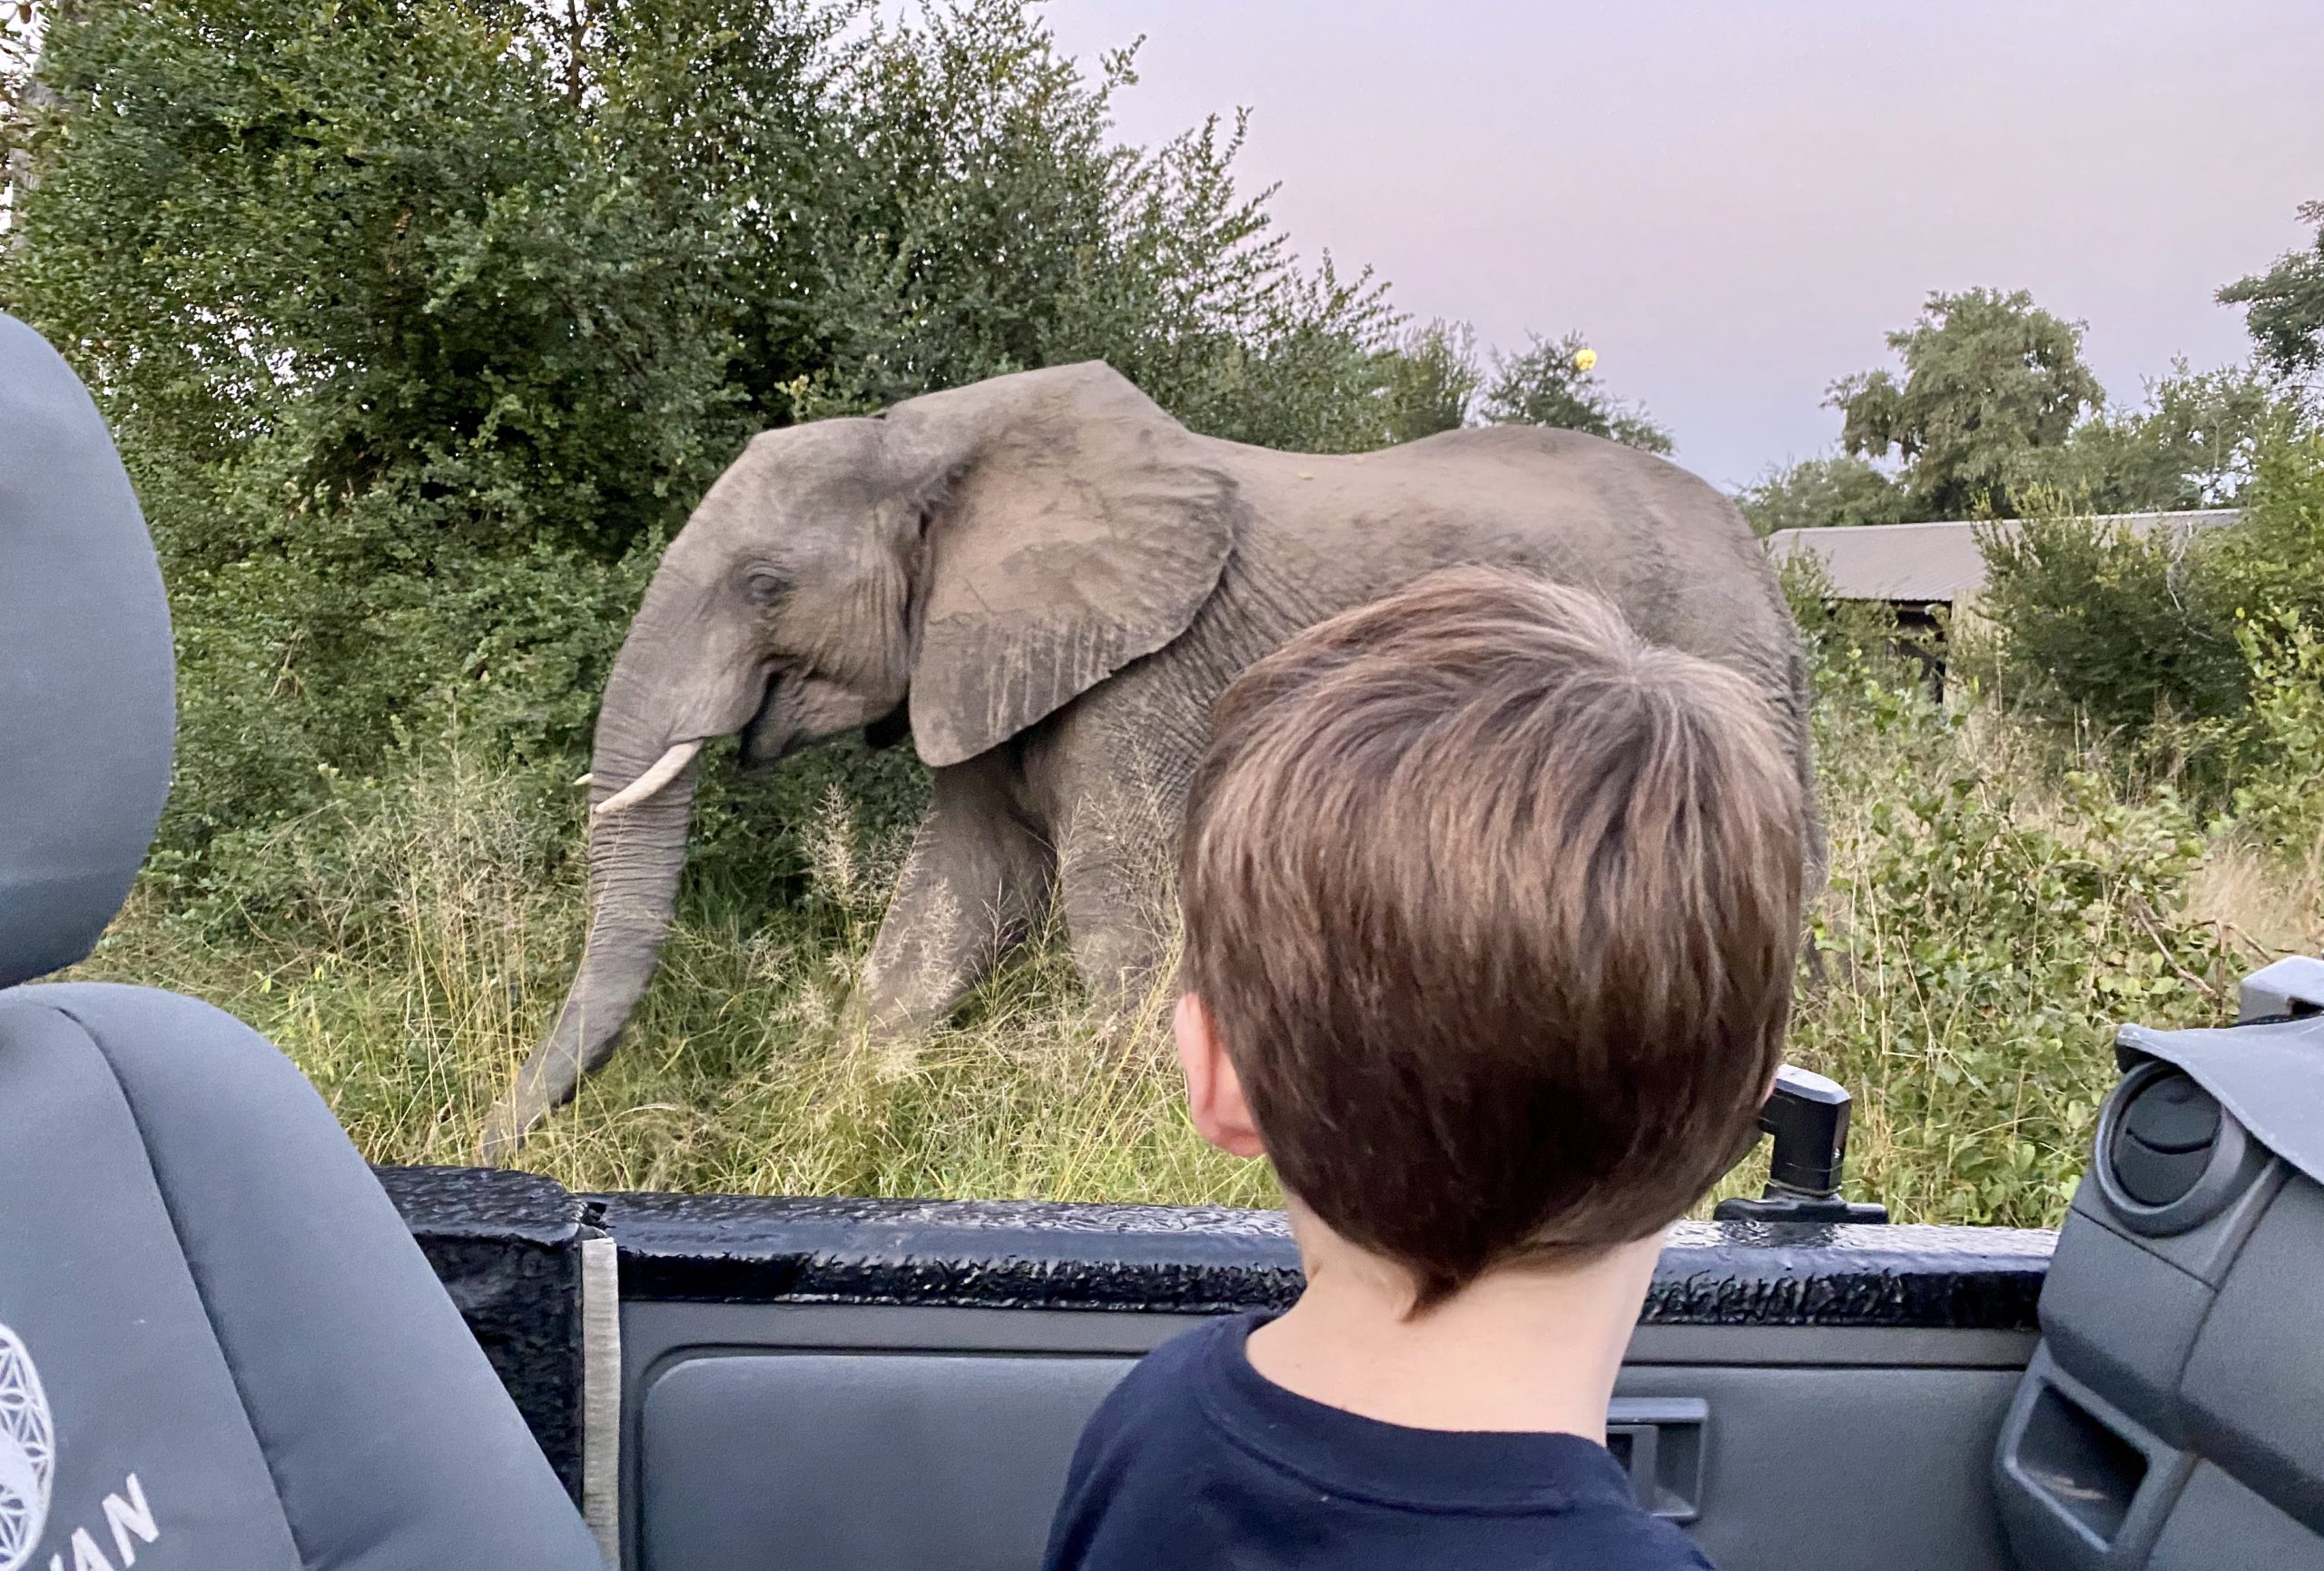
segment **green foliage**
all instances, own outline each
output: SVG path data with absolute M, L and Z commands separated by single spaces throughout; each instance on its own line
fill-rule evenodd
M 2278 432 L 2261 448 L 2235 525 L 2186 535 L 2139 532 L 2071 515 L 2031 518 L 2019 529 L 1994 531 L 1984 542 L 1989 576 L 1979 610 L 1997 630 L 1997 677 L 2014 700 L 2052 719 L 2094 726 L 2124 743 L 2131 762 L 2191 764 L 2206 788 L 2221 787 L 2284 751 L 2254 706 L 2264 701 L 2282 724 L 2292 723 L 2280 694 L 2285 671 L 2307 671 L 2303 629 L 2324 625 L 2324 437 Z
M 1736 499 L 1758 530 L 2011 515 L 2066 506 L 2088 514 L 2196 510 L 2236 504 L 2270 439 L 2299 427 L 2298 401 L 2270 378 L 2244 366 L 2197 372 L 2177 361 L 2170 376 L 2149 382 L 2140 407 L 2108 408 L 2077 362 L 2044 371 L 2028 352 L 2012 361 L 2011 321 L 2023 328 L 2025 341 L 2064 354 L 2080 331 L 2034 308 L 2023 294 L 2008 297 L 2001 312 L 1983 292 L 1952 299 L 1942 327 L 1921 326 L 1889 338 L 1922 360 L 1902 383 L 1882 371 L 1837 382 L 1831 401 L 1846 414 L 1846 451 L 1772 469 Z M 2089 404 L 2071 404 L 2043 379 L 2080 387 Z M 1895 474 L 1866 459 L 1893 450 L 1904 459 Z
M 2244 367 L 2195 373 L 2181 360 L 2168 378 L 2149 384 L 2143 408 L 2102 410 L 2074 429 L 2049 470 L 2049 483 L 2074 498 L 2078 506 L 2095 514 L 2189 510 L 2231 505 L 2250 478 L 2265 438 L 2288 425 L 2292 415 L 2266 380 Z
M 1846 378 L 1832 385 L 1827 402 L 1844 414 L 1843 447 L 1851 456 L 1881 458 L 1894 452 L 1903 460 L 1908 519 L 1955 519 L 2007 514 L 2014 492 L 2048 478 L 2047 454 L 2063 445 L 2085 411 L 2103 405 L 2103 390 L 2080 359 L 2083 328 L 2036 307 L 2028 293 L 1974 289 L 1955 294 L 1933 293 L 1914 325 L 1886 336 L 1903 363 L 1903 377 L 1883 369 Z
M 10 215 L 15 184 L 30 171 L 20 153 L 35 110 L 34 102 L 39 95 L 32 76 L 45 24 L 44 7 L 37 8 L 32 0 L 19 0 L 15 5 L 0 7 L 0 232 L 5 232 Z
M 1787 529 L 1886 524 L 1903 521 L 1906 502 L 1905 489 L 1885 470 L 1860 457 L 1844 454 L 1807 459 L 1772 469 L 1736 496 L 1738 504 L 1756 532 L 1763 536 Z
M 1837 666 L 1881 671 L 1901 682 L 1904 667 L 1885 665 L 1896 659 L 1901 634 L 1894 610 L 1885 602 L 1856 601 L 1838 598 L 1821 558 L 1807 551 L 1795 551 L 1781 558 L 1777 564 L 1778 580 L 1792 615 L 1817 669 Z
M 1458 347 L 1441 333 L 1403 346 L 1378 287 L 1299 264 L 1231 173 L 1241 132 L 1213 122 L 1146 152 L 1113 143 L 1109 94 L 1133 78 L 1126 53 L 1086 77 L 1019 0 L 967 0 L 908 24 L 881 20 L 856 0 L 630 0 L 556 15 L 510 0 L 89 0 L 54 19 L 34 78 L 14 76 L 5 135 L 29 177 L 0 268 L 0 301 L 57 341 L 99 396 L 140 489 L 172 590 L 184 699 L 178 780 L 163 847 L 187 887 L 268 862 L 261 845 L 376 774 L 399 745 L 452 731 L 550 782 L 576 770 L 604 674 L 662 544 L 750 431 L 1033 366 L 1105 357 L 1201 430 L 1280 446 L 1347 451 L 1403 439 L 1466 397 Z M 753 851 L 742 808 L 861 776 L 891 802 L 914 798 L 917 766 L 892 758 L 800 764 L 776 783 L 711 783 L 701 832 L 714 854 L 758 855 L 776 878 L 800 860 L 783 835 Z M 248 882 L 212 893 L 229 906 L 261 899 Z
M 2241 516 L 2236 528 L 2219 534 L 2216 561 L 2211 565 L 2216 603 L 2226 612 L 2265 620 L 2295 612 L 2311 627 L 2324 626 L 2324 431 L 2284 432 L 2264 446 L 2255 466 L 2253 481 L 2241 498 Z
M 2054 787 L 2013 779 L 1968 721 L 1845 653 L 1821 671 L 1817 735 L 1833 822 L 1835 880 L 1817 932 L 1833 983 L 1803 997 L 1792 1052 L 1841 1079 L 1857 1096 L 1856 1190 L 1885 1200 L 1901 1219 L 2030 1225 L 2054 1223 L 2087 1161 L 2091 1122 L 2115 1074 L 2110 1042 L 2122 1021 L 2167 1025 L 2220 1019 L 2232 963 L 2217 926 L 2193 915 L 2189 899 L 2206 846 L 2197 823 L 2168 791 L 2132 801 L 2091 773 L 2069 771 Z
M 2249 276 L 2221 289 L 2216 295 L 2221 303 L 2245 306 L 2248 327 L 2263 361 L 2286 380 L 2296 380 L 2324 368 L 2324 202 L 2303 203 L 2297 212 L 2301 222 L 2318 225 L 2314 245 L 2284 254 L 2268 272 Z
M 2210 543 L 2195 535 L 2142 534 L 2091 518 L 2067 515 L 2030 518 L 2016 529 L 1990 530 L 1982 541 L 1989 573 L 1978 612 L 2002 631 L 2003 689 L 2029 707 L 2060 720 L 2083 719 L 2105 732 L 2140 734 L 2163 716 L 2185 719 L 2219 716 L 2237 711 L 2244 701 L 2244 668 L 2234 640 L 2232 618 L 2213 602 L 2211 579 L 2196 565 Z
M 1531 425 L 1574 430 L 1606 438 L 1660 455 L 1673 451 L 1672 438 L 1642 410 L 1631 408 L 1610 393 L 1594 371 L 1594 355 L 1588 354 L 1580 333 L 1570 333 L 1553 341 L 1533 336 L 1527 350 L 1512 356 L 1496 355 L 1479 403 L 1479 413 L 1487 423 Z
M 1390 411 L 1386 426 L 1392 442 L 1413 440 L 1463 426 L 1482 381 L 1475 356 L 1473 331 L 1466 324 L 1436 321 L 1408 333 L 1399 347 L 1384 390 Z
M 2244 766 L 2232 793 L 2232 821 L 2239 831 L 2272 852 L 2296 860 L 2313 858 L 2324 846 L 2324 639 L 2299 611 L 2285 611 L 2265 619 L 2245 618 L 2238 627 L 2238 641 L 2250 674 L 2250 703 L 2235 739 Z

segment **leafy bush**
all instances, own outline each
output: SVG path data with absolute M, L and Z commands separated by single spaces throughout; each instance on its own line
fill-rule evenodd
M 1989 574 L 1977 612 L 2001 633 L 2001 689 L 2014 699 L 2054 719 L 2084 720 L 2105 732 L 2143 735 L 2162 716 L 2214 718 L 2238 711 L 2245 700 L 2245 671 L 2234 637 L 2233 614 L 2215 603 L 2216 586 L 2200 564 L 2213 543 L 2199 534 L 2136 533 L 2118 524 L 2071 515 L 2030 518 L 2013 529 L 1986 531 L 1981 539 Z
M 1886 603 L 1839 598 L 1821 558 L 1805 551 L 1789 554 L 1777 563 L 1777 580 L 1815 667 L 1820 670 L 1846 664 L 1899 684 L 1905 680 L 1903 665 L 1897 660 L 1901 631 L 1893 608 Z
M 2114 1075 L 2112 1029 L 2128 1019 L 2165 1025 L 2221 1018 L 2232 962 L 2217 926 L 2192 914 L 2190 894 L 2207 846 L 2198 821 L 2166 790 L 2139 802 L 2090 772 L 2070 772 L 2053 787 L 2015 770 L 2006 724 L 1986 711 L 1947 710 L 1851 648 L 1839 648 L 1819 671 L 1817 737 L 1833 845 L 1833 880 L 1817 926 L 1828 980 L 1802 994 L 1791 1053 L 1838 1078 L 1857 1095 L 1856 1185 L 1905 1219 L 2042 1226 L 2057 1219 L 2085 1161 L 2091 1121 Z
M 2214 583 L 2214 603 L 2248 617 L 2267 618 L 2284 612 L 2298 612 L 2310 626 L 2324 625 L 2324 430 L 2285 431 L 2261 450 L 2238 527 L 2218 535 L 2216 557 L 2206 566 Z
M 1737 495 L 1737 503 L 1756 532 L 1763 536 L 1788 529 L 1886 524 L 1903 521 L 1906 504 L 1905 489 L 1881 468 L 1859 457 L 1845 455 L 1807 459 L 1772 469 Z
M 1534 336 L 1524 351 L 1495 358 L 1491 377 L 1484 382 L 1479 408 L 1487 423 L 1536 425 L 1578 430 L 1664 456 L 1673 451 L 1672 437 L 1645 411 L 1622 402 L 1608 390 L 1594 371 L 1595 357 L 1577 332 L 1552 341 Z
M 2260 649 L 2252 630 L 2278 627 L 2288 616 L 2315 627 L 2324 616 L 2324 437 L 2280 431 L 2260 450 L 2239 523 L 2192 534 L 2146 533 L 2070 514 L 2032 518 L 2014 529 L 1991 531 L 1983 541 L 1990 577 L 1977 609 L 1996 633 L 1991 665 L 2001 690 L 2038 715 L 2093 726 L 2122 741 L 2131 758 L 2152 764 L 2158 753 L 2179 751 L 2200 782 L 2220 786 L 2242 766 Z
M 2280 855 L 2313 865 L 2324 851 L 2324 639 L 2299 611 L 2284 611 L 2265 621 L 2246 620 L 2237 630 L 2250 681 L 2250 706 L 2234 727 L 2232 740 L 2241 766 L 2231 794 L 2231 822 L 2240 832 Z
M 1145 153 L 1112 144 L 1107 104 L 1131 70 L 1126 54 L 1085 78 L 1018 0 L 971 0 L 910 25 L 881 22 L 851 0 L 633 0 L 563 17 L 509 0 L 91 0 L 51 19 L 31 112 L 4 127 L 31 172 L 0 268 L 0 300 L 55 339 L 98 393 L 138 484 L 172 584 L 184 695 L 179 776 L 163 845 L 181 888 L 219 908 L 264 910 L 284 826 L 320 833 L 338 793 L 360 786 L 404 741 L 451 734 L 548 782 L 575 772 L 606 667 L 662 543 L 750 430 L 1040 364 L 1107 357 L 1200 430 L 1259 441 L 1336 450 L 1380 444 L 1433 417 L 1444 370 L 1403 355 L 1379 290 L 1298 264 L 1231 175 L 1239 133 L 1212 123 Z M 910 802 L 921 786 L 908 757 L 803 761 L 780 783 L 727 787 L 722 770 L 704 803 L 714 853 L 762 857 L 763 880 L 800 865 L 788 832 L 746 834 L 736 805 L 810 796 L 841 776 L 871 786 L 870 804 Z

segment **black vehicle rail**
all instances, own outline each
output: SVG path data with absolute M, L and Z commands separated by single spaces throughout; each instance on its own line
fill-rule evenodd
M 586 1374 L 582 1246 L 590 1236 L 609 1236 L 617 1252 L 622 1304 L 650 1302 L 1102 1311 L 1196 1316 L 1289 1304 L 1300 1288 L 1297 1257 L 1279 1213 L 1213 1208 L 649 1194 L 576 1195 L 537 1175 L 487 1169 L 384 1168 L 379 1177 L 569 1488 L 582 1495 Z M 2055 1235 L 2043 1230 L 1889 1225 L 1680 1223 L 1664 1250 L 1640 1326 L 1986 1332 L 2020 1352 L 2036 1329 L 2035 1309 Z

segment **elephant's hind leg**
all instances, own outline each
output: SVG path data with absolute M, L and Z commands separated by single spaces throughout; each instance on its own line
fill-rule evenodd
M 1045 914 L 1054 870 L 1050 846 L 1019 808 L 1005 748 L 936 773 L 931 805 L 918 831 L 850 1013 L 850 1026 L 890 1039 L 925 1031 L 939 1023 Z

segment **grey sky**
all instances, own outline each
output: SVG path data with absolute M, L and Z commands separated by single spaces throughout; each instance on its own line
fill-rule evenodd
M 1818 403 L 1832 378 L 1884 361 L 1883 331 L 1907 322 L 1931 289 L 2024 287 L 2051 310 L 2088 321 L 2091 362 L 2119 401 L 2182 353 L 2201 368 L 2242 358 L 2242 323 L 2211 294 L 2302 240 L 2294 205 L 2324 196 L 2324 3 L 2262 0 L 1988 0 L 1908 5 L 1891 0 L 1643 0 L 1589 6 L 1531 0 L 1051 0 L 1048 14 L 1065 48 L 1086 57 L 1145 34 L 1140 84 L 1118 104 L 1123 133 L 1147 143 L 1237 104 L 1255 110 L 1242 174 L 1250 186 L 1281 181 L 1275 212 L 1300 252 L 1374 265 L 1409 312 L 1471 320 L 1487 343 L 1521 346 L 1526 331 L 1586 331 L 1607 380 L 1674 430 L 1681 462 L 1726 485 L 1831 443 L 1838 418 Z

